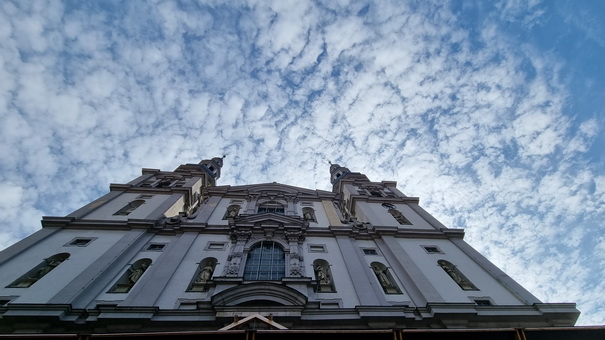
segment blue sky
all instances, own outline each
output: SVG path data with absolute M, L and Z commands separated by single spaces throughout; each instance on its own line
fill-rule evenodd
M 227 154 L 219 185 L 273 182 L 329 190 L 328 159 L 367 175 L 373 180 L 396 180 L 404 194 L 421 197 L 421 205 L 449 227 L 465 229 L 468 242 L 545 302 L 577 302 L 582 314 L 578 324 L 604 324 L 605 316 L 605 160 L 602 147 L 605 143 L 605 2 L 601 1 L 349 1 L 248 1 L 0 1 L 0 221 L 0 249 L 40 229 L 41 215 L 63 216 L 107 192 L 109 183 L 124 183 L 139 175 L 141 167 L 172 170 L 181 164 Z

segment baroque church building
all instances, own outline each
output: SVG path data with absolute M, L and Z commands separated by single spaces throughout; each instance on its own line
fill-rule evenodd
M 420 207 L 419 198 L 407 196 L 398 190 L 394 181 L 371 182 L 365 175 L 336 164 L 330 166 L 331 192 L 274 183 L 228 186 L 217 185 L 224 159 L 215 158 L 195 164 L 183 164 L 172 172 L 143 168 L 142 175 L 125 184 L 111 184 L 109 193 L 64 217 L 43 217 L 42 229 L 0 253 L 0 334 L 29 333 L 89 334 L 109 334 L 147 332 L 210 332 L 216 335 L 251 330 L 282 331 L 355 331 L 395 332 L 399 330 L 458 329 L 519 329 L 573 326 L 580 313 L 574 303 L 543 303 L 466 243 L 463 229 L 449 229 Z

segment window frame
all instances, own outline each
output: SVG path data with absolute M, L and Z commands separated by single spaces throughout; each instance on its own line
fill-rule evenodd
M 280 281 L 287 276 L 286 273 L 286 252 L 280 243 L 268 240 L 263 240 L 254 244 L 247 253 L 246 262 L 244 266 L 243 277 L 244 281 Z M 266 248 L 264 244 L 269 244 L 271 245 L 270 249 Z M 267 260 L 266 256 L 270 258 Z M 277 254 L 278 258 L 275 257 Z
M 86 247 L 92 243 L 93 241 L 97 239 L 97 237 L 74 237 L 74 238 L 64 245 L 64 246 L 71 247 Z M 78 243 L 78 241 L 84 241 L 82 240 L 86 240 L 89 242 L 83 243 Z

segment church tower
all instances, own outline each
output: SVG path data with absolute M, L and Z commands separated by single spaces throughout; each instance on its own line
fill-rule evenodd
M 217 184 L 224 159 L 216 157 L 193 164 L 182 164 L 172 172 L 144 168 L 140 176 L 125 184 L 111 184 L 109 193 L 64 217 L 43 217 L 42 229 L 0 253 L 0 333 L 71 333 L 92 334 L 167 331 L 215 332 L 261 326 L 267 329 L 298 331 L 376 330 L 392 337 L 403 329 L 461 329 L 549 327 L 573 326 L 579 314 L 573 303 L 543 303 L 466 243 L 463 230 L 447 228 L 422 208 L 417 197 L 408 197 L 398 190 L 395 181 L 372 182 L 366 175 L 336 164 L 330 164 L 331 192 L 276 183 L 265 183 L 233 186 Z

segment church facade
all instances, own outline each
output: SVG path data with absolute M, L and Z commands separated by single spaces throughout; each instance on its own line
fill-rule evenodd
M 258 321 L 264 328 L 298 330 L 348 330 L 524 328 L 572 327 L 580 313 L 573 303 L 543 303 L 466 243 L 463 230 L 447 228 L 419 206 L 419 198 L 406 196 L 397 189 L 394 181 L 372 182 L 364 175 L 336 164 L 330 166 L 331 192 L 273 183 L 232 186 L 217 185 L 223 163 L 223 158 L 214 158 L 195 164 L 183 164 L 173 171 L 143 169 L 141 176 L 125 184 L 111 184 L 109 193 L 65 217 L 43 217 L 42 229 L 0 253 L 0 333 L 92 333 L 183 331 L 214 331 L 250 327 L 247 320 Z

